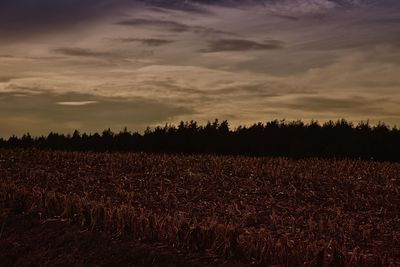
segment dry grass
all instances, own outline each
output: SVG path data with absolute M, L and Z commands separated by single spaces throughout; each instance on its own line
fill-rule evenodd
M 302 266 L 400 266 L 400 164 L 355 161 L 313 160 L 290 160 L 282 158 L 256 158 L 217 156 L 186 156 L 104 153 L 52 152 L 30 150 L 2 150 L 0 154 L 0 206 L 19 212 L 36 214 L 43 219 L 54 218 L 68 219 L 90 229 L 100 229 L 145 242 L 162 242 L 176 249 L 229 259 L 233 258 L 262 265 Z

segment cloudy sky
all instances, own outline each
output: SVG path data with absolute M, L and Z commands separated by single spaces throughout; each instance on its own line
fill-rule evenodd
M 51 131 L 71 132 L 75 129 L 88 132 L 100 131 L 109 127 L 116 131 L 126 126 L 131 130 L 143 131 L 145 127 L 194 119 L 202 123 L 216 118 L 229 120 L 231 126 L 275 119 L 327 120 L 345 118 L 356 122 L 369 119 L 372 123 L 380 121 L 400 126 L 400 0 L 305 0 L 215 1 L 153 0 L 1 0 L 0 8 L 0 137 L 29 132 L 35 135 L 46 134 Z

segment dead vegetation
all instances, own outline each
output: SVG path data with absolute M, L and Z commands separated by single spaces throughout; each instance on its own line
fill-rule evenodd
M 34 215 L 43 220 L 64 219 L 86 228 L 111 233 L 145 243 L 162 243 L 177 250 L 260 265 L 300 266 L 400 266 L 400 164 L 339 160 L 290 160 L 282 158 L 260 158 L 201 155 L 191 156 L 108 153 L 50 152 L 34 150 L 1 150 L 0 155 L 0 205 L 15 212 Z

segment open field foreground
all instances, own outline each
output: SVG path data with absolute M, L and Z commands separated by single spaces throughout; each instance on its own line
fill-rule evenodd
M 179 259 L 181 266 L 203 261 L 203 265 L 222 264 L 277 266 L 400 266 L 400 164 L 341 160 L 290 160 L 282 158 L 260 158 L 221 156 L 196 156 L 105 153 L 51 152 L 33 150 L 0 150 L 0 205 L 1 211 L 0 260 L 9 264 L 29 264 L 29 259 L 38 264 L 39 255 L 27 255 L 27 249 L 17 245 L 27 242 L 32 250 L 47 256 L 47 262 L 39 262 L 43 265 L 70 265 L 74 259 L 80 260 L 79 256 L 63 260 L 54 256 L 56 252 L 43 252 L 34 245 L 62 251 L 61 256 L 75 255 L 77 250 L 90 254 L 82 265 L 102 265 L 94 258 L 110 254 L 102 264 L 118 263 L 122 265 L 143 265 L 160 264 L 144 257 L 165 257 L 173 267 L 172 259 Z M 63 243 L 54 241 L 69 232 L 65 245 L 70 250 L 63 250 Z M 104 244 L 111 244 L 103 249 Z

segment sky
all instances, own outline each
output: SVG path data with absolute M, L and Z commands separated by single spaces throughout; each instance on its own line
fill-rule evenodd
M 382 121 L 390 125 L 400 126 L 400 1 L 396 0 L 229 0 L 185 0 L 1 0 L 0 5 L 0 136 L 20 135 L 27 132 L 37 136 L 53 132 L 72 133 L 76 128 L 82 132 L 97 132 L 107 128 L 118 131 L 126 127 L 133 131 L 143 131 L 146 127 L 193 120 L 203 123 L 216 118 L 229 121 L 232 127 L 277 119 L 309 121 L 313 119 L 321 122 L 343 118 L 356 122 L 369 120 L 372 124 Z

